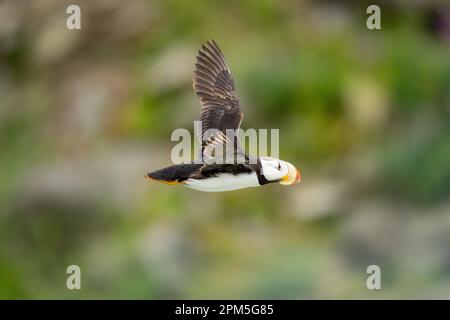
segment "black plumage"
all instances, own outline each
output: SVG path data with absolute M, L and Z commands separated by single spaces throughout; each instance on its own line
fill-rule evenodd
M 167 182 L 182 182 L 188 179 L 192 174 L 200 169 L 204 165 L 200 164 L 195 164 L 182 164 L 170 166 L 153 172 L 149 172 L 146 176 L 152 179 L 159 180 Z
M 248 158 L 239 146 L 239 142 L 235 134 L 227 137 L 227 129 L 235 130 L 239 129 L 243 114 L 239 106 L 239 101 L 235 93 L 234 81 L 232 77 L 231 72 L 225 60 L 224 56 L 215 42 L 212 40 L 206 43 L 198 53 L 196 60 L 193 81 L 193 86 L 196 93 L 200 100 L 202 107 L 200 119 L 201 123 L 201 132 L 199 132 L 199 138 L 202 142 L 201 155 L 204 159 L 216 159 L 220 156 L 226 163 L 235 162 L 244 162 Z

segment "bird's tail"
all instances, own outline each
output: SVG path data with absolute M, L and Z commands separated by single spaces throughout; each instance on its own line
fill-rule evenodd
M 181 164 L 179 165 L 175 165 L 151 172 L 147 173 L 146 178 L 159 181 L 160 182 L 172 185 L 181 184 L 185 182 L 194 171 L 201 167 L 201 164 Z

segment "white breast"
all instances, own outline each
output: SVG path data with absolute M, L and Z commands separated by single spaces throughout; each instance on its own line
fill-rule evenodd
M 246 173 L 235 175 L 228 173 L 224 173 L 217 175 L 219 176 L 203 179 L 190 179 L 186 180 L 185 185 L 186 186 L 193 189 L 205 192 L 216 192 L 227 191 L 245 188 L 252 187 L 260 186 L 257 176 L 255 172 L 251 172 L 250 174 Z

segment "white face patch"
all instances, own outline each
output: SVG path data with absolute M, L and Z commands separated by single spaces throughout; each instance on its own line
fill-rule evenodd
M 288 174 L 288 166 L 286 162 L 275 158 L 267 157 L 262 157 L 261 159 L 260 157 L 262 173 L 267 180 L 269 181 L 273 181 L 280 180 L 280 179 Z

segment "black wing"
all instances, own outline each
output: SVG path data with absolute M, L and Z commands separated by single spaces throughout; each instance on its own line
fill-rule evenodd
M 195 91 L 201 102 L 202 108 L 200 120 L 201 122 L 201 131 L 198 138 L 202 141 L 201 154 L 204 160 L 217 157 L 217 150 L 220 145 L 222 146 L 228 142 L 232 142 L 234 154 L 240 154 L 245 156 L 240 147 L 237 136 L 233 136 L 231 141 L 226 135 L 226 130 L 231 129 L 235 130 L 239 129 L 243 116 L 239 106 L 239 101 L 235 93 L 234 82 L 229 68 L 221 51 L 215 42 L 212 39 L 202 46 L 197 55 L 193 80 L 193 86 Z M 217 130 L 212 134 L 207 134 L 212 131 Z

